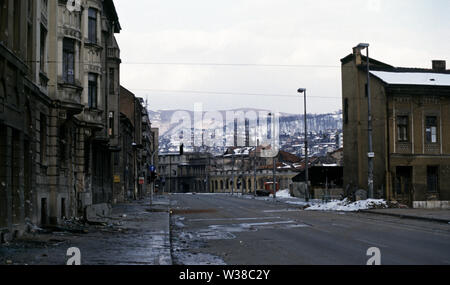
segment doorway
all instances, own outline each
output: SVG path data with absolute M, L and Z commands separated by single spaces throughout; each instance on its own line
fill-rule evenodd
M 412 207 L 413 184 L 412 183 L 412 167 L 408 166 L 396 166 L 396 174 L 394 179 L 394 183 L 395 191 L 394 195 L 397 201 L 401 203 L 405 204 Z

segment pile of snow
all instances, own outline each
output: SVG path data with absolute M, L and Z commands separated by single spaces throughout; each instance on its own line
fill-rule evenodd
M 287 189 L 283 190 L 277 191 L 276 196 L 278 198 L 291 198 L 290 192 L 289 189 Z
M 309 207 L 304 210 L 317 211 L 341 211 L 352 212 L 356 211 L 363 210 L 378 208 L 387 208 L 388 206 L 386 201 L 381 199 L 377 200 L 378 199 L 372 199 L 362 200 L 354 202 L 350 202 L 347 198 L 341 201 L 337 200 L 328 203 L 322 204 L 316 204 Z

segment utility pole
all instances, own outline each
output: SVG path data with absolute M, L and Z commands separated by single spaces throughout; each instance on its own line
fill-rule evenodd
M 273 196 L 275 200 L 276 198 L 276 189 L 277 191 L 276 186 L 276 158 L 274 155 L 273 160 L 273 188 L 272 186 L 273 192 Z
M 257 195 L 257 174 L 256 170 L 257 166 L 256 167 L 257 161 L 257 153 L 259 144 L 259 140 L 257 140 L 257 146 L 255 147 L 254 156 L 254 164 L 253 162 L 254 170 L 254 183 L 253 181 L 254 194 L 255 198 Z
M 232 190 L 231 194 L 234 195 L 235 179 L 235 170 L 234 172 L 235 166 L 235 158 L 234 149 L 233 151 L 233 156 L 232 154 L 233 159 L 232 172 L 232 185 L 231 192 Z
M 304 127 L 305 135 L 304 139 L 305 149 L 305 201 L 309 201 L 309 175 L 308 170 L 309 166 L 308 151 L 308 134 L 307 121 L 306 100 L 306 94 L 307 90 L 304 88 L 300 88 L 297 93 L 303 93 L 304 95 Z
M 276 156 L 274 156 L 273 159 L 273 183 L 272 187 L 273 193 L 273 198 L 276 199 Z M 274 137 L 275 125 L 275 121 L 274 114 L 271 113 L 267 114 L 271 117 L 271 121 L 272 129 L 271 127 L 272 132 L 271 133 L 272 145 L 272 149 L 276 148 L 275 147 L 274 143 L 275 143 Z
M 243 197 L 244 193 L 244 184 L 245 168 L 245 164 L 243 151 L 242 149 L 241 154 L 242 167 L 241 174 L 241 194 Z
M 372 118 L 371 101 L 370 78 L 370 67 L 369 48 L 369 44 L 365 43 L 361 43 L 356 47 L 361 50 L 366 49 L 367 76 L 367 85 L 366 89 L 368 102 L 368 198 L 374 198 L 374 193 L 373 189 L 374 185 L 373 177 L 374 157 L 373 147 L 372 134 L 373 129 L 372 126 Z
M 153 203 L 153 197 L 155 190 L 155 182 L 156 176 L 153 180 L 153 176 L 152 178 L 151 195 L 151 199 L 150 204 L 152 207 Z M 150 172 L 152 172 L 151 174 L 156 171 L 154 163 L 154 156 L 157 152 L 157 150 L 153 150 L 153 152 L 151 154 L 151 166 L 153 171 Z

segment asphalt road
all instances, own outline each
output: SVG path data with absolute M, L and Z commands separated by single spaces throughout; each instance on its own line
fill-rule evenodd
M 304 211 L 286 204 L 217 194 L 176 194 L 171 196 L 171 224 L 172 256 L 174 264 L 282 265 L 365 265 L 371 256 L 367 256 L 367 250 L 372 247 L 378 247 L 381 253 L 381 265 L 432 265 L 436 264 L 445 265 L 450 264 L 450 225 L 424 221 L 404 219 L 365 213 L 349 213 Z

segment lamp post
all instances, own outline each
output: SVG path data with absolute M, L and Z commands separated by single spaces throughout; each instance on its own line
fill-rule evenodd
M 273 193 L 273 198 L 276 199 L 276 190 L 277 192 L 276 185 L 276 156 L 274 156 L 273 159 L 273 183 L 272 187 Z M 275 142 L 274 139 L 275 123 L 274 118 L 274 114 L 270 113 L 267 115 L 271 117 L 271 126 L 272 124 L 271 132 L 272 146 L 272 150 L 276 147 L 274 146 Z
M 151 193 L 150 205 L 152 206 L 153 204 L 153 198 L 155 190 L 155 182 L 152 178 Z M 157 152 L 158 151 L 154 150 L 153 151 L 151 154 L 151 168 L 152 168 L 156 167 L 154 165 L 154 157 Z M 153 169 L 153 171 L 150 172 L 154 172 L 157 170 L 155 169 Z
M 361 43 L 356 47 L 361 50 L 366 49 L 367 77 L 367 87 L 366 87 L 368 103 L 368 197 L 373 199 L 374 195 L 373 188 L 374 187 L 373 174 L 374 160 L 373 162 L 374 156 L 373 148 L 372 133 L 372 121 L 371 102 L 370 79 L 370 69 L 369 48 L 369 44 L 365 43 Z
M 304 127 L 305 139 L 304 137 L 305 143 L 304 141 L 305 147 L 305 188 L 305 201 L 309 201 L 309 185 L 308 180 L 309 182 L 308 163 L 309 165 L 308 158 L 308 136 L 307 121 L 306 100 L 306 96 L 307 90 L 304 88 L 300 88 L 299 90 L 298 88 L 298 93 L 302 94 L 303 92 L 304 96 Z

